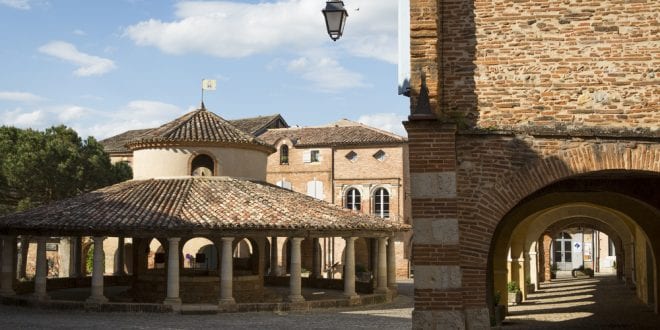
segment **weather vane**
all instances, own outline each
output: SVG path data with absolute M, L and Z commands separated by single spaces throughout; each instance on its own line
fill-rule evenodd
M 204 90 L 216 90 L 216 86 L 217 86 L 216 80 L 212 79 L 203 79 L 202 81 L 201 100 L 201 108 L 205 110 L 204 99 Z

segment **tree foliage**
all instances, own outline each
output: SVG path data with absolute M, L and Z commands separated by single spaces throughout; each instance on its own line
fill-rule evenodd
M 125 163 L 111 164 L 109 156 L 103 151 L 103 148 L 92 136 L 83 141 L 73 129 L 62 126 L 57 126 L 41 131 L 2 126 L 0 130 L 0 214 L 18 211 L 76 195 L 126 180 L 133 176 L 130 167 Z

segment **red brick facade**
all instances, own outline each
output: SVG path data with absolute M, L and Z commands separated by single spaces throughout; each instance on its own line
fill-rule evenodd
M 525 1 L 411 0 L 411 117 L 408 123 L 413 222 L 415 229 L 413 254 L 416 282 L 414 328 L 435 328 L 441 323 L 447 326 L 483 328 L 488 326 L 489 259 L 494 238 L 501 220 L 524 199 L 547 186 L 578 175 L 611 170 L 660 173 L 660 113 L 659 108 L 660 26 L 657 19 L 660 1 Z M 457 222 L 458 229 L 453 238 L 442 234 L 444 228 L 452 228 Z M 441 228 L 432 235 L 427 234 L 430 228 Z M 438 188 L 438 182 L 445 182 L 447 188 Z

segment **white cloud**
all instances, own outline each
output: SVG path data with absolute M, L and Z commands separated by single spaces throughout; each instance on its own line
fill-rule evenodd
M 75 129 L 81 137 L 93 136 L 100 140 L 107 137 L 121 133 L 127 130 L 150 128 L 156 127 L 183 114 L 186 111 L 174 105 L 156 101 L 144 100 L 134 100 L 114 111 L 101 111 L 76 105 L 61 105 L 30 109 L 18 108 L 0 113 L 0 125 L 16 126 L 21 128 L 44 129 L 51 126 L 63 124 Z
M 28 10 L 32 7 L 30 5 L 29 0 L 0 0 L 0 4 L 3 5 L 13 8 L 21 10 Z
M 327 57 L 323 58 L 315 58 L 301 57 L 291 61 L 287 65 L 287 71 L 294 72 L 300 74 L 303 79 L 310 81 L 317 90 L 328 92 L 332 92 L 344 89 L 363 87 L 369 86 L 363 81 L 363 77 L 360 74 L 352 72 L 343 67 L 335 60 Z
M 394 133 L 401 136 L 407 136 L 407 132 L 402 124 L 407 118 L 402 115 L 398 115 L 394 113 L 377 113 L 373 114 L 369 114 L 360 116 L 357 121 L 366 125 L 371 126 L 376 128 Z
M 74 74 L 78 76 L 85 76 L 102 75 L 115 69 L 116 65 L 112 60 L 91 55 L 78 51 L 76 47 L 72 44 L 60 41 L 52 41 L 40 47 L 39 51 L 43 53 L 72 63 L 80 67 L 74 71 Z
M 39 110 L 27 111 L 21 108 L 16 108 L 15 110 L 5 111 L 0 118 L 0 125 L 14 126 L 22 128 L 32 128 L 37 129 L 42 127 L 45 120 L 45 115 L 43 111 Z
M 77 29 L 72 32 L 72 33 L 79 36 L 85 36 L 88 34 L 84 31 L 79 29 Z
M 37 95 L 30 93 L 26 92 L 6 91 L 0 91 L 0 100 L 8 101 L 21 102 L 34 102 L 39 101 L 44 99 Z
M 140 22 L 127 28 L 124 33 L 137 44 L 143 46 L 154 46 L 169 54 L 201 53 L 226 58 L 238 58 L 256 54 L 278 51 L 289 52 L 306 52 L 313 49 L 341 48 L 343 52 L 362 57 L 373 58 L 396 64 L 397 56 L 397 1 L 353 0 L 348 7 L 349 14 L 344 35 L 340 41 L 333 43 L 327 36 L 324 20 L 321 13 L 324 3 L 317 0 L 280 0 L 273 2 L 245 3 L 226 1 L 192 1 L 178 2 L 175 6 L 176 20 L 170 22 L 154 19 Z

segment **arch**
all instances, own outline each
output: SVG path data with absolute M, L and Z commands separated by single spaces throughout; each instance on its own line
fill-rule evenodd
M 190 162 L 190 175 L 195 176 L 212 176 L 217 175 L 216 166 L 217 162 L 210 154 L 204 153 L 200 153 L 192 155 Z
M 161 241 L 157 238 L 152 238 L 147 245 L 148 249 L 149 249 L 147 257 L 148 258 L 147 265 L 147 269 L 161 269 L 165 268 L 166 255 L 165 254 L 165 247 Z
M 259 251 L 257 242 L 250 238 L 239 238 L 234 241 L 232 254 L 233 258 L 233 265 L 235 275 L 248 274 L 259 274 Z
M 218 250 L 213 241 L 206 237 L 194 237 L 186 240 L 181 244 L 182 248 L 181 252 L 183 257 L 183 263 L 182 267 L 185 269 L 207 270 L 218 270 L 218 261 L 219 255 Z
M 350 187 L 345 191 L 344 196 L 344 207 L 348 209 L 356 211 L 360 211 L 361 209 L 361 195 L 360 190 L 354 187 Z

